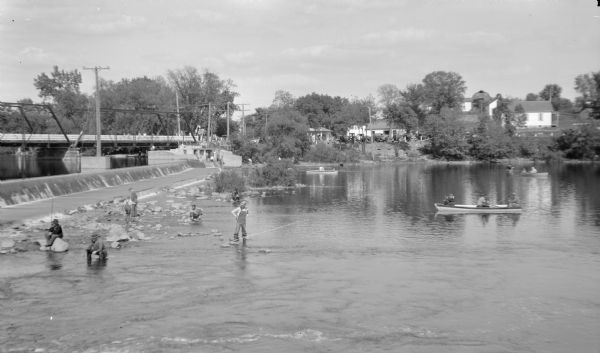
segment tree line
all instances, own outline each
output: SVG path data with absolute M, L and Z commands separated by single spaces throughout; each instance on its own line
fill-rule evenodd
M 428 74 L 418 83 L 409 83 L 402 90 L 393 84 L 382 84 L 377 91 L 377 97 L 351 98 L 312 93 L 297 98 L 285 90 L 276 91 L 271 106 L 257 108 L 255 113 L 245 117 L 244 121 L 229 121 L 233 148 L 247 158 L 275 157 L 300 159 L 311 149 L 308 128 L 327 128 L 336 136 L 343 136 L 352 125 L 367 125 L 372 118 L 383 117 L 391 127 L 404 130 L 407 135 L 419 135 L 427 139 L 422 151 L 436 158 L 455 159 L 495 159 L 515 156 L 542 157 L 555 152 L 584 136 L 591 144 L 586 153 L 562 153 L 569 156 L 582 155 L 589 157 L 598 154 L 594 143 L 596 128 L 574 131 L 549 141 L 518 136 L 517 129 L 523 126 L 525 116 L 522 107 L 514 106 L 516 99 L 498 94 L 493 97 L 481 90 L 472 96 L 472 110 L 465 113 L 462 108 L 467 87 L 461 75 L 455 72 L 435 71 Z M 196 136 L 199 130 L 203 130 L 222 137 L 227 135 L 227 115 L 238 108 L 234 101 L 238 95 L 234 81 L 220 78 L 216 73 L 187 66 L 179 69 L 169 70 L 165 77 L 122 79 L 117 82 L 101 80 L 100 89 L 102 116 L 102 132 L 108 134 L 177 134 L 175 103 L 178 95 L 182 134 Z M 44 102 L 52 104 L 63 127 L 68 133 L 95 132 L 95 99 L 80 91 L 81 74 L 78 70 L 64 71 L 55 66 L 49 74 L 41 73 L 34 78 L 34 84 Z M 551 102 L 554 109 L 568 116 L 586 110 L 593 121 L 600 118 L 600 71 L 578 75 L 575 79 L 575 88 L 579 95 L 574 102 L 562 97 L 562 88 L 555 84 L 548 84 L 538 93 L 528 93 L 524 100 L 546 100 Z M 0 112 L 0 123 L 4 132 L 28 132 L 29 128 L 16 111 L 3 108 Z M 26 108 L 34 133 L 56 133 L 60 130 L 42 111 Z M 497 100 L 497 107 L 491 117 L 485 107 L 493 100 Z M 474 121 L 466 121 L 465 116 L 475 117 Z M 19 101 L 25 103 L 33 103 L 30 98 Z

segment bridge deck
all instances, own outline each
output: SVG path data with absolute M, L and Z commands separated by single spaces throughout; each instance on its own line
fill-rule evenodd
M 101 135 L 101 142 L 104 144 L 130 145 L 134 144 L 139 145 L 166 145 L 177 144 L 181 142 L 186 143 L 194 143 L 193 137 L 189 136 L 148 135 Z M 4 145 L 37 144 L 68 144 L 63 134 L 26 134 L 0 133 L 0 145 Z M 79 140 L 79 144 L 95 144 L 96 140 L 96 135 L 85 134 Z M 68 137 L 71 142 L 77 141 L 80 135 L 76 134 L 67 134 Z

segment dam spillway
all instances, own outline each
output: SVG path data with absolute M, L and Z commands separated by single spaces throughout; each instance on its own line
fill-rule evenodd
M 119 185 L 134 183 L 138 181 L 182 172 L 188 169 L 205 167 L 203 163 L 191 160 L 168 164 L 136 167 L 110 170 L 92 173 L 72 174 L 26 179 L 11 180 L 0 182 L 0 207 L 3 207 L 75 193 Z

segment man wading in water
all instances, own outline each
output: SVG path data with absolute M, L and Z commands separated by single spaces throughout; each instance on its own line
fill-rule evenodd
M 242 238 L 245 243 L 247 235 L 246 226 L 246 219 L 249 212 L 246 207 L 247 201 L 242 201 L 239 207 L 235 208 L 231 213 L 233 214 L 236 219 L 236 228 L 234 234 L 233 242 L 239 242 L 239 232 L 241 228 L 242 234 Z

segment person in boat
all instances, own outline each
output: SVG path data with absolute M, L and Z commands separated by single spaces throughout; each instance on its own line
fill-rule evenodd
M 239 233 L 241 229 L 243 241 L 245 241 L 247 236 L 246 225 L 246 219 L 249 212 L 246 206 L 248 202 L 242 201 L 238 207 L 234 209 L 231 213 L 235 217 L 236 221 L 236 227 L 234 233 L 234 238 L 231 240 L 234 242 L 239 242 Z
M 513 207 L 515 208 L 520 207 L 520 202 L 517 196 L 516 197 L 516 193 L 512 192 L 507 201 L 507 205 L 512 208 Z
M 506 169 L 508 173 L 512 173 L 514 170 L 514 166 L 513 168 L 512 164 L 508 164 L 506 168 Z
M 443 202 L 444 205 L 454 206 L 455 202 L 455 198 L 453 194 L 452 193 L 448 195 L 447 195 Z
M 63 238 L 63 233 L 62 228 L 59 223 L 58 218 L 57 220 L 56 218 L 52 220 L 51 226 L 48 230 L 47 228 L 48 233 L 46 235 L 46 247 L 51 247 L 54 242 L 57 238 Z
M 98 255 L 102 261 L 107 258 L 108 252 L 107 247 L 100 235 L 96 233 L 91 235 L 91 241 L 90 245 L 86 248 L 87 258 L 90 262 L 92 255 Z
M 203 214 L 203 210 L 202 209 L 198 209 L 195 204 L 192 204 L 189 216 L 191 221 L 200 221 Z
M 482 196 L 478 199 L 477 203 L 477 207 L 490 207 L 489 201 L 486 196 Z
M 529 173 L 533 174 L 537 173 L 537 169 L 533 166 L 532 166 L 529 171 Z

